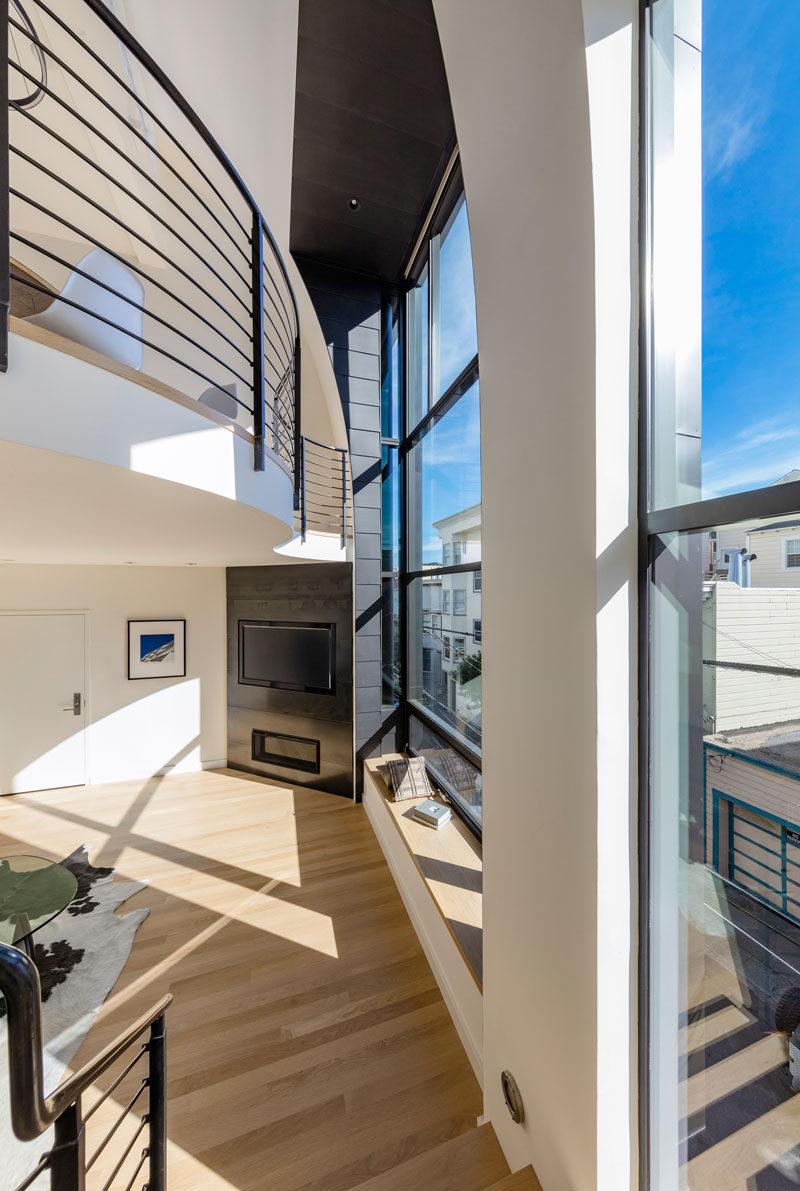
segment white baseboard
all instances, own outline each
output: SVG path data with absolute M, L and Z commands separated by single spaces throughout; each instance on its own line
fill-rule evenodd
M 365 769 L 363 804 L 413 925 L 478 1081 L 483 1087 L 483 998 L 428 889 L 394 823 L 380 793 Z
M 202 770 L 213 770 L 227 768 L 228 764 L 227 758 L 223 758 L 221 759 L 215 759 L 201 762 L 201 766 Z

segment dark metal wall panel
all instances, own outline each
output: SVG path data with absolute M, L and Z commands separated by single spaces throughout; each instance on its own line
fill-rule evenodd
M 228 659 L 228 763 L 233 767 L 271 776 L 291 784 L 307 785 L 352 798 L 354 790 L 353 755 L 353 579 L 350 563 L 307 564 L 228 568 L 227 575 Z M 336 628 L 336 686 L 334 695 L 320 695 L 240 684 L 238 680 L 238 621 L 244 619 L 334 624 Z M 320 775 L 315 775 L 252 760 L 252 730 L 258 729 L 320 741 Z
M 361 760 L 381 753 L 386 719 L 381 708 L 381 547 L 380 492 L 381 449 L 380 435 L 381 285 L 378 279 L 300 259 L 297 262 L 315 308 L 332 359 L 348 432 L 354 491 L 355 643 L 356 688 L 355 701 L 356 778 L 360 788 Z M 360 344 L 358 351 L 353 350 L 354 341 Z

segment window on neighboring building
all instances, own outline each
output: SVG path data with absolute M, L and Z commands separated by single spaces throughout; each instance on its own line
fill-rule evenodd
M 454 589 L 453 594 L 453 611 L 454 615 L 461 616 L 466 615 L 466 593 L 465 589 Z
M 463 660 L 466 652 L 466 642 L 464 637 L 454 637 L 454 659 L 457 661 Z
M 481 571 L 474 571 L 473 574 L 473 592 L 481 592 Z
M 791 538 L 786 540 L 786 551 L 785 555 L 787 568 L 795 568 L 800 567 L 800 538 Z
M 482 621 L 479 619 L 473 619 L 473 639 L 476 644 L 482 642 Z
M 450 614 L 450 592 L 447 588 L 443 592 L 443 614 Z
M 446 634 L 443 639 L 444 643 L 444 648 L 443 655 L 445 660 L 449 660 L 451 656 L 451 638 Z
M 425 647 L 427 648 L 423 648 L 423 671 L 427 673 L 431 672 L 433 668 L 433 649 Z
M 448 543 L 443 545 L 443 565 L 446 566 L 450 565 L 451 551 L 450 544 Z
M 460 539 L 454 539 L 453 544 L 453 565 L 460 565 L 462 561 L 462 552 L 463 544 Z

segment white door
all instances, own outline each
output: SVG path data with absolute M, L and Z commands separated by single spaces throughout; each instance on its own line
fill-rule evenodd
M 85 620 L 82 614 L 0 615 L 0 794 L 85 784 L 85 692 L 84 657 Z

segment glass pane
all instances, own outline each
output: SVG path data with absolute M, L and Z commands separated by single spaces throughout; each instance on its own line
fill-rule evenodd
M 396 578 L 382 579 L 382 681 L 383 685 L 382 700 L 383 706 L 393 706 L 397 704 L 401 678 L 400 627 L 399 608 L 399 580 Z
M 435 340 L 438 346 L 438 378 L 437 397 L 445 392 L 477 353 L 477 324 L 469 229 L 466 204 L 463 194 L 438 242 L 438 316 Z
M 448 565 L 451 557 L 455 563 L 455 543 L 458 543 L 459 557 L 462 563 L 479 561 L 481 556 L 481 519 L 480 426 L 479 385 L 477 380 L 450 410 L 444 414 L 408 454 L 407 480 L 409 487 L 409 569 L 420 569 L 427 565 Z
M 393 298 L 384 304 L 383 312 L 381 410 L 381 437 L 399 439 L 401 435 L 401 410 L 402 388 L 400 326 L 400 306 L 398 298 Z
M 429 404 L 429 386 L 428 382 L 429 362 L 428 334 L 429 328 L 428 287 L 428 269 L 426 265 L 416 286 L 409 291 L 407 305 L 408 369 L 407 426 L 409 430 L 413 429 L 428 410 Z
M 800 1050 L 789 1049 L 788 1038 L 800 1021 L 800 972 L 800 633 L 800 575 L 784 565 L 786 545 L 797 531 L 798 519 L 722 527 L 711 534 L 671 535 L 657 540 L 654 570 L 652 639 L 651 946 L 651 1073 L 654 1186 L 703 1191 L 719 1187 L 748 1189 L 797 1186 L 799 1172 L 795 1090 L 800 1090 Z M 726 571 L 717 565 L 724 552 Z
M 382 450 L 382 486 L 381 490 L 382 542 L 382 572 L 399 570 L 400 560 L 400 522 L 401 476 L 398 457 L 398 448 L 383 445 Z
M 655 508 L 762 487 L 800 476 L 800 419 L 797 412 L 796 379 L 800 366 L 800 180 L 800 75 L 796 67 L 796 48 L 800 34 L 800 5 L 772 2 L 737 6 L 735 19 L 724 0 L 703 0 L 679 4 L 660 0 L 652 6 L 653 36 L 650 45 L 652 116 L 652 331 L 654 447 L 653 501 Z
M 410 746 L 415 752 L 424 758 L 435 781 L 444 787 L 449 796 L 459 802 L 469 815 L 480 825 L 482 818 L 482 774 L 458 752 L 444 741 L 439 735 L 412 715 L 409 722 Z
M 476 752 L 480 754 L 482 713 L 482 632 L 480 584 L 476 591 L 470 574 L 443 575 L 433 572 L 410 582 L 409 591 L 409 698 L 419 704 Z M 476 622 L 478 626 L 478 641 L 475 637 Z

